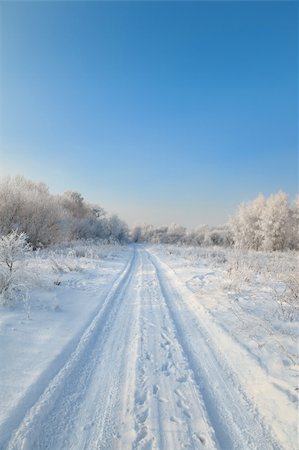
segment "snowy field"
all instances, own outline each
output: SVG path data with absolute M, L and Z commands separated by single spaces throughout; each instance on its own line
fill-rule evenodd
M 240 252 L 232 249 L 152 245 L 104 246 L 77 244 L 69 247 L 41 252 L 27 260 L 26 270 L 32 286 L 28 296 L 11 306 L 2 305 L 0 314 L 1 384 L 0 448 L 17 450 L 150 449 L 178 450 L 183 449 L 265 450 L 270 449 L 297 450 L 298 442 L 298 265 L 295 253 Z

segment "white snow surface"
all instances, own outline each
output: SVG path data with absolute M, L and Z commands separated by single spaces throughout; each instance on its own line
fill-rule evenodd
M 298 321 L 297 310 L 291 312 L 279 302 L 279 283 L 272 279 L 267 283 L 260 268 L 270 261 L 270 256 L 247 256 L 247 267 L 252 268 L 244 275 L 239 266 L 235 279 L 226 259 L 236 257 L 232 252 L 195 250 L 178 247 L 131 245 L 103 251 L 103 255 L 85 255 L 67 271 L 51 272 L 48 253 L 39 260 L 40 270 L 48 273 L 47 282 L 31 291 L 31 309 L 29 319 L 19 304 L 13 307 L 1 306 L 0 325 L 1 364 L 0 371 L 0 448 L 12 450 L 157 449 L 169 450 L 190 449 L 259 450 L 275 449 L 296 450 L 298 446 Z M 282 257 L 279 266 L 291 271 L 296 265 L 295 256 L 290 254 Z

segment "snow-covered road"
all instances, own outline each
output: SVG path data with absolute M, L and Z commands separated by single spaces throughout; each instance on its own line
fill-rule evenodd
M 177 280 L 173 271 L 147 248 L 133 245 L 131 258 L 122 273 L 112 286 L 100 310 L 84 331 L 78 345 L 14 432 L 6 448 L 15 450 L 122 449 L 162 449 L 166 450 L 193 449 L 257 450 L 278 449 L 296 449 L 296 444 L 288 432 L 286 415 L 287 400 L 283 393 L 275 392 L 275 398 L 280 401 L 281 411 L 273 417 L 264 405 L 265 398 L 258 399 L 250 385 L 256 375 L 260 383 L 267 383 L 266 376 L 259 366 L 253 367 L 251 380 L 245 377 L 233 361 L 250 365 L 247 360 L 243 362 L 244 352 L 236 343 L 231 347 L 233 359 L 220 349 L 221 330 L 213 323 L 209 324 L 209 316 L 199 307 L 194 307 L 193 294 Z M 271 395 L 272 386 L 268 386 L 264 395 Z

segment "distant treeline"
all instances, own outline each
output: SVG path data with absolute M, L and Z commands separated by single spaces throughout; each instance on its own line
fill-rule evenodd
M 250 202 L 241 204 L 238 208 L 235 214 L 226 225 L 219 227 L 212 227 L 204 226 L 192 231 L 187 231 L 184 227 L 176 225 L 157 227 L 146 225 L 135 227 L 132 233 L 132 239 L 136 242 L 146 242 L 172 244 L 178 243 L 184 245 L 215 246 L 235 247 L 243 249 L 264 250 L 266 251 L 285 250 L 289 249 L 294 250 L 299 250 L 299 198 L 297 198 L 293 205 L 290 205 L 287 195 L 283 191 L 266 198 L 261 194 L 254 200 Z
M 156 227 L 149 225 L 136 226 L 131 233 L 132 240 L 135 242 L 146 242 L 168 244 L 193 245 L 198 246 L 224 246 L 228 247 L 233 245 L 233 238 L 229 226 L 215 227 L 204 226 L 192 231 L 188 231 L 185 227 L 175 224 L 171 224 L 173 225 Z
M 155 227 L 150 225 L 136 226 L 131 232 L 126 223 L 116 215 L 108 216 L 101 206 L 86 202 L 80 193 L 70 191 L 57 195 L 51 194 L 44 183 L 38 183 L 28 180 L 21 176 L 3 178 L 0 182 L 0 235 L 6 235 L 13 231 L 23 232 L 32 246 L 36 248 L 73 240 L 84 239 L 100 239 L 108 242 L 115 241 L 124 243 L 129 241 L 202 246 L 218 246 L 235 247 L 247 249 L 273 251 L 278 250 L 299 249 L 299 198 L 291 205 L 286 194 L 281 192 L 274 194 L 267 198 L 260 194 L 256 199 L 250 202 L 241 204 L 234 215 L 227 224 L 221 227 L 211 227 L 205 226 L 192 231 L 176 224 L 168 226 Z

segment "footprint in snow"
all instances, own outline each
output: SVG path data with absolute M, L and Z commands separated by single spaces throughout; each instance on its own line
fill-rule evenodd
M 137 421 L 142 424 L 146 421 L 147 417 L 148 417 L 149 411 L 147 408 L 145 411 L 137 415 Z
M 181 398 L 177 401 L 177 406 L 182 409 L 182 413 L 189 419 L 193 418 L 192 417 L 192 416 L 188 409 L 187 405 L 183 402 Z
M 192 436 L 194 438 L 198 439 L 201 443 L 202 444 L 205 446 L 206 444 L 206 440 L 204 436 L 197 432 L 194 432 Z
M 137 392 L 135 396 L 135 400 L 137 404 L 142 405 L 144 404 L 147 398 L 147 393 L 146 391 L 144 392 Z
M 179 390 L 181 389 L 176 388 L 174 391 L 175 394 L 182 399 L 186 399 L 185 398 L 181 391 Z
M 148 433 L 147 431 L 147 427 L 145 426 L 138 432 L 135 443 L 135 449 L 137 444 L 138 446 L 138 443 L 144 439 L 145 439 Z
M 185 375 L 178 377 L 176 380 L 177 382 L 182 383 L 186 382 L 188 378 L 188 376 L 186 375 Z
M 182 422 L 182 420 L 175 416 L 171 416 L 170 418 L 170 422 L 171 421 L 175 423 L 181 424 Z
M 153 386 L 153 395 L 156 395 L 159 389 L 159 386 L 155 384 Z
M 167 399 L 163 397 L 158 397 L 158 401 L 162 403 L 168 403 L 168 399 Z

